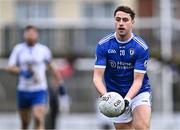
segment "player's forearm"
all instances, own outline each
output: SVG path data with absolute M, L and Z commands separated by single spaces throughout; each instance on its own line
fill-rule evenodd
M 97 78 L 94 77 L 93 80 L 95 86 L 98 92 L 101 96 L 105 94 L 107 92 L 103 82 L 101 79 Z
M 51 68 L 53 76 L 55 80 L 56 80 L 58 84 L 62 84 L 63 82 L 62 76 L 58 74 L 56 70 L 53 68 L 52 70 Z
M 51 71 L 55 81 L 58 87 L 59 84 L 63 84 L 63 82 L 64 82 L 62 77 L 56 70 L 56 68 L 54 64 L 52 63 L 51 62 L 48 66 L 50 70 Z
M 99 68 L 95 68 L 94 71 L 93 81 L 98 92 L 101 96 L 105 94 L 107 92 L 106 89 L 106 88 L 103 82 L 103 77 L 105 69 Z
M 136 95 L 140 89 L 142 85 L 142 80 L 135 80 L 133 83 L 126 96 L 126 98 L 130 98 L 131 100 L 135 95 L 136 97 Z
M 6 70 L 11 73 L 14 74 L 19 74 L 20 71 L 18 67 L 14 66 L 10 66 L 9 68 L 8 66 Z
M 134 79 L 133 83 L 126 96 L 124 97 L 130 100 L 131 99 L 135 96 L 136 96 L 136 95 L 140 89 L 141 88 L 144 77 L 144 73 L 139 73 L 135 72 L 134 75 Z

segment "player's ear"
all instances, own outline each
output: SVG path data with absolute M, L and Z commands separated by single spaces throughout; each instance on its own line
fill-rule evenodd
M 134 22 L 136 21 L 132 20 L 132 24 L 136 23 Z

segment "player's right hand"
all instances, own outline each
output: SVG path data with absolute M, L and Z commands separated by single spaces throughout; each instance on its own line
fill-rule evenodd
M 99 96 L 101 97 L 107 93 L 108 92 L 103 92 L 102 94 L 101 92 Z
M 23 77 L 27 79 L 31 78 L 34 74 L 32 71 L 28 70 L 21 70 L 19 74 Z

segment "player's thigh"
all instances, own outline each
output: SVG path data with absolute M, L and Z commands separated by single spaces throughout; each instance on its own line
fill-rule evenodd
M 115 125 L 116 130 L 125 129 L 132 129 L 132 111 L 130 107 L 129 108 L 125 110 L 125 112 L 121 115 L 117 117 L 110 118 L 111 121 L 114 122 L 114 127 Z
M 135 107 L 133 111 L 133 120 L 132 124 L 133 122 L 133 126 L 134 128 L 143 129 L 148 129 L 150 127 L 151 111 L 151 107 L 147 105 L 140 105 L 136 107 Z
M 126 130 L 124 129 L 129 130 L 133 129 L 132 122 L 132 121 L 128 123 L 114 123 L 114 126 L 116 130 Z
M 40 92 L 35 92 L 31 101 L 31 103 L 33 115 L 35 118 L 43 118 L 43 117 L 45 114 L 47 104 L 47 100 L 48 96 L 46 91 L 38 91 Z
M 31 111 L 30 109 L 20 109 L 19 112 L 20 117 L 22 122 L 24 123 L 28 123 L 30 121 Z

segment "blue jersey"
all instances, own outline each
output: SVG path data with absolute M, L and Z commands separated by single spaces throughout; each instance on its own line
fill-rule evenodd
M 133 83 L 134 77 L 134 72 L 144 73 L 144 77 L 142 85 L 138 93 L 144 92 L 147 91 L 151 91 L 149 83 L 149 80 L 146 72 L 148 59 L 149 59 L 149 51 L 148 47 L 142 39 L 134 34 L 126 41 L 122 42 L 117 39 L 116 37 L 116 33 L 113 33 L 100 40 L 96 48 L 96 55 L 95 68 L 105 68 L 104 77 L 105 82 L 107 91 L 110 92 L 112 91 L 117 92 L 123 96 L 123 97 L 126 95 L 130 88 Z

